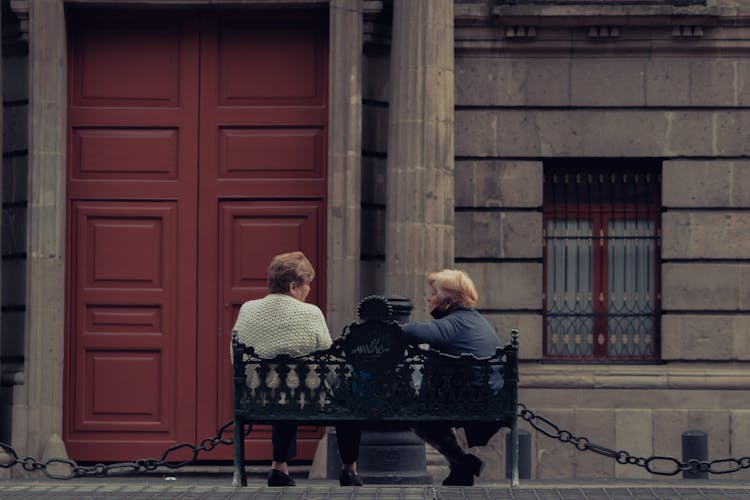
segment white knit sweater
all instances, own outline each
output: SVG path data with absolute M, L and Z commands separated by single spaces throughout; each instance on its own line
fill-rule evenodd
M 238 331 L 238 340 L 248 346 L 252 346 L 260 358 L 271 358 L 279 354 L 287 354 L 295 356 L 305 355 L 317 350 L 330 348 L 332 341 L 322 312 L 317 306 L 300 301 L 290 296 L 281 294 L 270 294 L 261 299 L 245 302 L 241 308 L 234 329 Z

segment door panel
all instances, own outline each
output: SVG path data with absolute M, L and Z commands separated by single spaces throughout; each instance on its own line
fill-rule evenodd
M 199 49 L 198 18 L 185 13 L 133 12 L 71 9 L 68 28 L 69 38 L 68 194 L 70 199 L 162 199 L 190 201 L 194 209 L 197 183 Z
M 218 64 L 212 67 L 219 79 L 216 89 L 218 105 L 224 107 L 256 107 L 251 112 L 253 116 L 266 115 L 270 117 L 286 111 L 294 111 L 308 114 L 297 108 L 313 106 L 324 108 L 327 97 L 327 30 L 321 29 L 326 21 L 324 11 L 301 14 L 292 12 L 279 13 L 227 14 L 205 20 L 204 26 L 213 34 L 211 48 Z M 290 107 L 286 110 L 272 109 L 262 109 L 270 107 Z
M 179 158 L 179 132 L 177 128 L 163 129 L 132 128 L 120 129 L 108 128 L 104 129 L 86 128 L 78 128 L 73 133 L 73 150 L 78 154 L 72 174 L 73 178 L 94 180 L 115 179 L 126 179 L 137 180 L 145 178 L 164 180 L 177 178 Z
M 322 231 L 322 202 L 295 202 L 291 201 L 261 202 L 242 202 L 221 202 L 220 207 L 221 221 L 219 238 L 221 249 L 218 271 L 220 275 L 220 304 L 224 305 L 220 323 L 223 331 L 230 333 L 242 304 L 246 301 L 261 298 L 267 294 L 267 267 L 272 257 L 277 254 L 297 250 L 302 250 L 317 270 L 322 268 L 318 238 Z M 218 422 L 224 422 L 232 417 L 232 385 L 226 382 L 231 380 L 231 362 L 228 348 L 222 356 L 221 344 L 217 375 L 219 381 Z M 270 451 L 270 426 L 258 426 L 257 432 L 253 432 L 247 444 L 250 457 L 257 458 L 266 457 Z M 321 433 L 314 427 L 301 427 L 298 432 L 298 457 L 311 459 Z M 321 293 L 321 281 L 315 278 L 312 285 L 308 301 L 315 304 Z
M 324 198 L 327 191 L 326 177 L 327 137 L 327 19 L 324 12 L 311 12 L 303 15 L 291 13 L 275 14 L 240 14 L 203 17 L 201 91 L 201 190 L 217 196 L 247 199 L 254 198 Z
M 71 10 L 69 17 L 68 214 L 67 325 L 64 437 L 70 456 L 77 460 L 126 460 L 159 455 L 167 445 L 195 440 L 195 373 L 196 333 L 195 316 L 197 212 L 198 19 L 182 14 Z
M 199 194 L 201 236 L 199 240 L 199 303 L 214 305 L 199 309 L 199 370 L 203 374 L 198 381 L 199 400 L 211 402 L 198 409 L 198 433 L 210 433 L 231 416 L 231 396 L 229 346 L 231 329 L 241 303 L 266 295 L 267 266 L 274 254 L 300 249 L 307 255 L 318 273 L 308 301 L 325 308 L 325 216 L 327 136 L 327 29 L 325 12 L 305 14 L 246 14 L 205 16 L 202 20 L 201 73 L 200 185 Z M 271 449 L 268 428 L 258 428 L 248 441 L 248 459 L 268 458 Z M 301 429 L 298 436 L 298 459 L 312 459 L 320 432 L 319 428 Z M 229 458 L 231 450 L 218 451 Z
M 118 11 L 71 8 L 69 14 L 68 212 L 67 311 L 64 436 L 71 457 L 77 460 L 127 460 L 160 455 L 168 445 L 211 437 L 231 415 L 229 336 L 240 303 L 265 294 L 266 267 L 273 254 L 302 248 L 318 272 L 309 300 L 325 305 L 327 109 L 327 12 L 259 12 Z M 260 428 L 249 442 L 249 459 L 270 459 L 270 433 Z M 321 430 L 303 427 L 299 432 L 298 459 L 311 459 Z M 229 459 L 231 447 L 220 447 L 202 459 Z
M 66 434 L 70 454 L 80 460 L 102 459 L 101 440 L 117 442 L 107 454 L 107 460 L 133 459 L 132 452 L 152 450 L 135 446 L 134 441 L 149 442 L 158 447 L 192 438 L 195 424 L 189 417 L 195 405 L 192 391 L 181 388 L 182 377 L 194 377 L 194 368 L 181 366 L 180 359 L 194 355 L 194 347 L 181 341 L 189 336 L 192 322 L 182 320 L 178 314 L 179 287 L 191 281 L 180 278 L 179 267 L 186 265 L 178 250 L 179 215 L 177 202 L 113 201 L 72 201 L 70 239 L 74 243 L 75 255 L 71 263 L 75 273 L 71 278 L 72 303 L 71 320 L 75 333 L 69 343 L 70 362 L 69 375 L 75 383 L 69 395 Z
M 75 70 L 71 74 L 71 104 L 75 107 L 87 106 L 98 107 L 175 107 L 180 105 L 181 90 L 180 79 L 184 65 L 184 26 L 181 22 L 186 17 L 177 15 L 171 19 L 163 13 L 127 12 L 109 13 L 98 11 L 75 11 L 71 17 L 75 23 L 71 32 L 76 37 L 71 53 L 71 61 Z
M 324 130 L 319 127 L 258 127 L 254 128 L 240 128 L 222 129 L 219 134 L 219 179 L 283 178 L 300 179 L 319 179 L 323 177 L 322 169 L 325 165 L 325 159 L 321 156 L 325 149 L 325 139 Z M 263 161 L 247 161 L 251 158 Z

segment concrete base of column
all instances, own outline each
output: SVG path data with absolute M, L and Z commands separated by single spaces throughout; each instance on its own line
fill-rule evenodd
M 359 455 L 358 472 L 365 484 L 432 484 L 432 476 L 426 471 L 426 455 L 424 442 L 409 429 L 396 427 L 380 426 L 363 429 Z

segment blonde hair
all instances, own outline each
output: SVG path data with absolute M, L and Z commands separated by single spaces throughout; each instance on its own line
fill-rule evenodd
M 474 284 L 470 277 L 463 271 L 454 269 L 446 269 L 428 275 L 427 281 L 429 285 L 435 288 L 438 296 L 447 309 L 455 306 L 466 308 L 473 308 L 477 301 L 478 295 Z
M 285 294 L 289 294 L 291 284 L 294 283 L 298 286 L 301 286 L 312 281 L 315 275 L 314 269 L 309 261 L 302 252 L 296 251 L 278 255 L 273 258 L 268 269 L 268 289 L 270 293 Z

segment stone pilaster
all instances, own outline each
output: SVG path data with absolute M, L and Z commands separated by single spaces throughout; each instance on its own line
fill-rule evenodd
M 4 107 L 3 88 L 4 79 L 3 81 L 2 37 L 2 8 L 0 8 L 0 137 L 2 137 L 3 127 L 3 109 Z M 3 184 L 3 176 L 4 166 L 2 161 L 3 155 L 3 142 L 0 138 L 0 234 L 3 234 L 2 229 Z M 3 334 L 2 329 L 2 314 L 0 311 L 0 386 L 3 384 L 2 379 L 3 376 L 2 363 L 3 356 L 2 355 Z M 2 262 L 0 258 L 0 291 L 2 288 Z M 6 458 L 1 456 L 0 459 Z
M 329 91 L 328 222 L 328 261 L 327 312 L 328 324 L 332 334 L 336 337 L 342 330 L 343 326 L 352 320 L 360 293 L 359 285 L 360 233 L 362 94 L 362 19 L 361 2 L 357 0 L 332 0 L 330 6 Z
M 426 315 L 424 299 L 425 277 L 429 272 L 452 266 L 454 253 L 454 179 L 454 64 L 453 41 L 453 0 L 396 0 L 394 4 L 391 55 L 391 91 L 388 144 L 387 175 L 386 272 L 385 292 L 408 296 L 415 304 L 412 319 L 423 319 Z
M 61 446 L 62 422 L 64 319 L 65 184 L 66 110 L 65 24 L 63 2 L 59 0 L 36 0 L 30 3 L 30 111 L 29 178 L 27 274 L 27 333 L 25 373 L 26 385 L 16 387 L 14 402 L 14 445 L 35 457 L 51 456 L 65 457 Z

